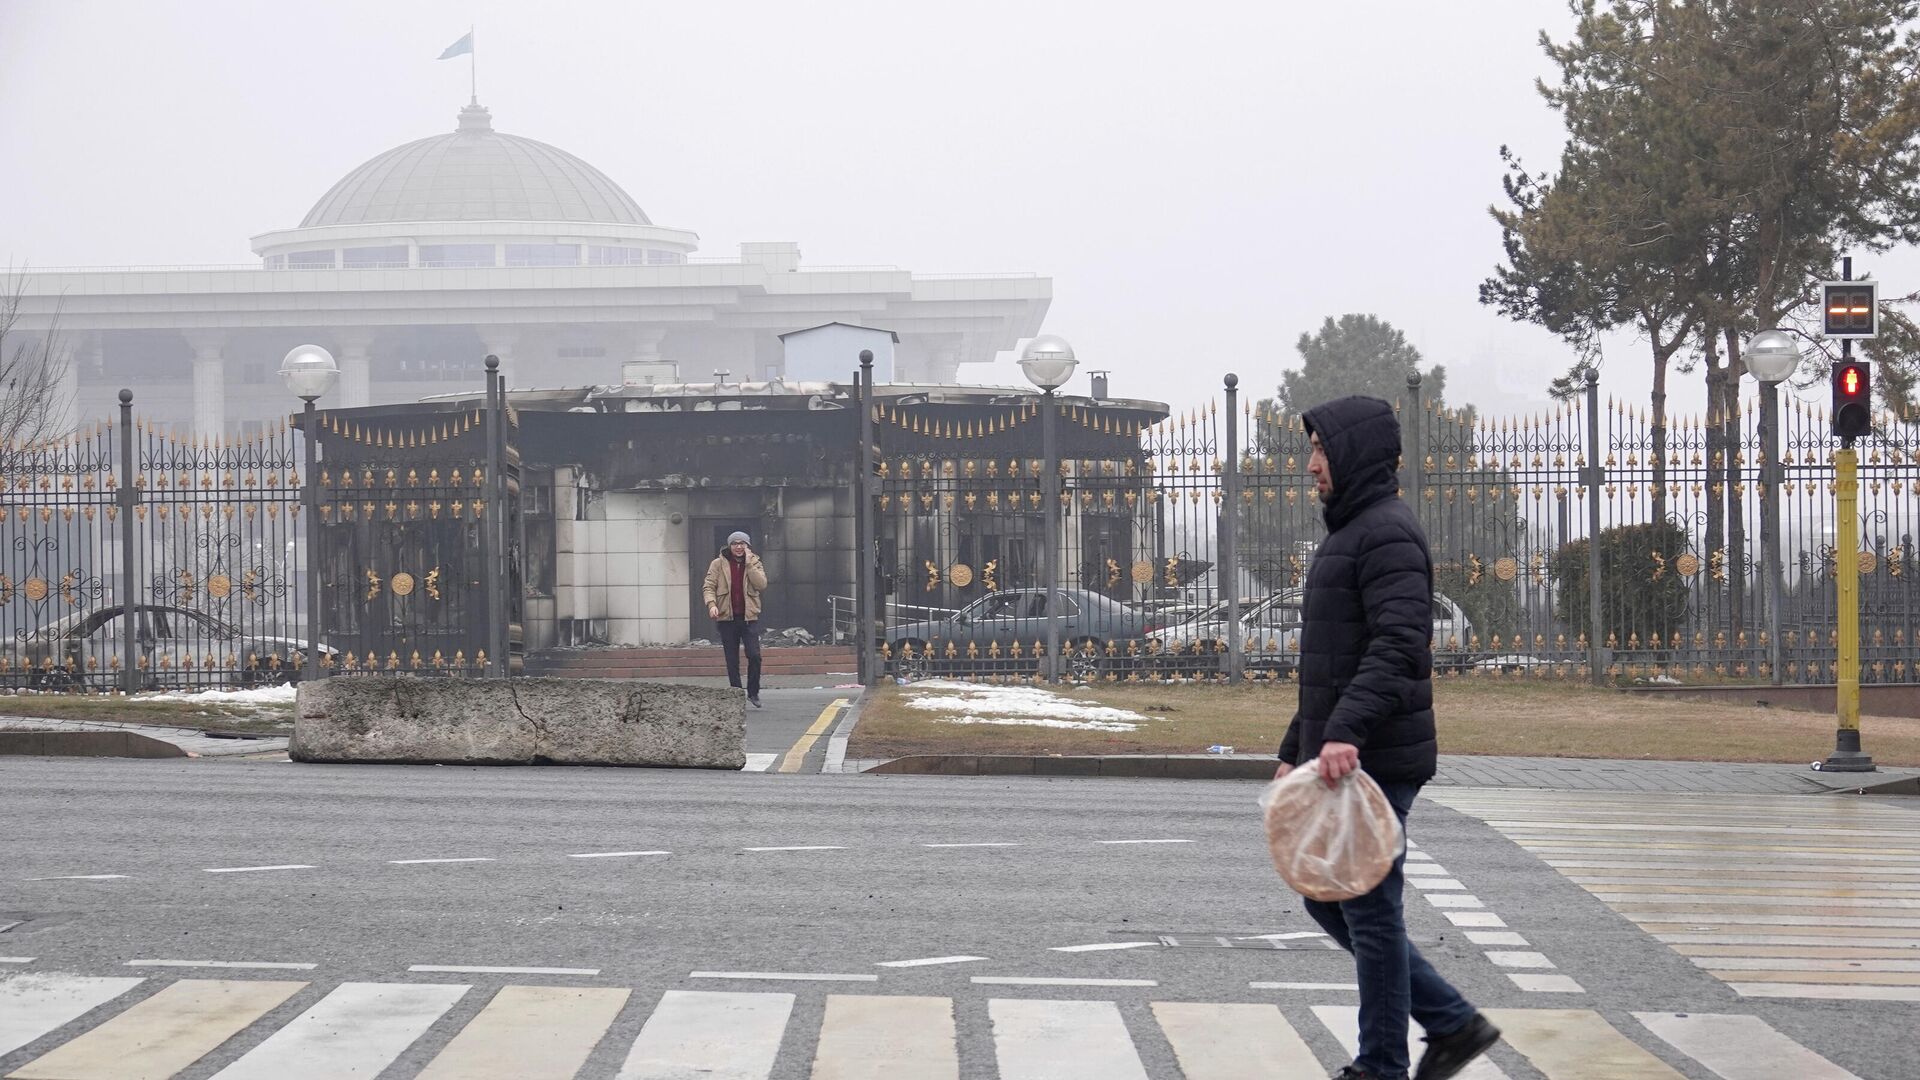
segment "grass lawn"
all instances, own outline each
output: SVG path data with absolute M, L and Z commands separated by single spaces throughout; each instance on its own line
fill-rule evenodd
M 0 716 L 76 720 L 200 728 L 270 734 L 292 734 L 293 703 L 259 703 L 205 702 L 173 699 L 157 700 L 136 695 L 130 699 L 122 695 L 26 693 L 0 695 Z
M 1597 758 L 1805 763 L 1825 756 L 1832 748 L 1835 722 L 1830 714 L 1699 702 L 1630 694 L 1571 683 L 1472 679 L 1440 679 L 1434 688 L 1442 753 Z M 1232 745 L 1238 753 L 1274 753 L 1295 708 L 1296 688 L 1289 684 L 1230 686 L 1115 686 L 1065 692 L 1060 696 L 1081 704 L 1121 708 L 1149 717 L 1127 732 L 1058 729 L 1032 726 L 956 724 L 937 719 L 951 714 L 910 707 L 909 698 L 961 692 L 885 685 L 869 695 L 848 748 L 848 757 L 875 758 L 933 753 L 1102 755 L 1204 752 L 1212 744 Z M 1862 717 L 1864 747 L 1881 766 L 1920 766 L 1920 718 Z

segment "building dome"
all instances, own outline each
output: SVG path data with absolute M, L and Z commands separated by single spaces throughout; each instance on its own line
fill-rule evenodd
M 650 219 L 621 188 L 592 165 L 558 148 L 530 139 L 494 132 L 487 108 L 473 102 L 460 111 L 457 132 L 416 140 L 380 154 L 347 174 L 316 203 L 302 222 L 300 228 L 406 222 L 501 221 L 575 222 L 608 225 L 652 226 Z

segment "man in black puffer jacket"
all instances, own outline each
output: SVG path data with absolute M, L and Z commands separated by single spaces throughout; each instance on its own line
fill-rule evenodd
M 1306 579 L 1299 671 L 1299 708 L 1279 748 L 1276 778 L 1313 758 L 1330 787 L 1358 767 L 1378 782 L 1403 824 L 1420 788 L 1437 770 L 1437 742 L 1432 700 L 1432 567 L 1427 541 L 1412 509 L 1398 497 L 1399 422 L 1390 405 L 1381 399 L 1354 396 L 1316 406 L 1302 416 L 1314 450 L 1309 462 L 1330 533 L 1317 549 Z M 1338 903 L 1305 901 L 1309 913 L 1355 960 L 1359 992 L 1360 1054 L 1335 1077 L 1357 1080 L 1403 1080 L 1407 1076 L 1409 1016 L 1429 1033 L 1415 1080 L 1439 1080 L 1456 1075 L 1500 1035 L 1406 940 L 1403 904 L 1403 854 L 1380 885 L 1361 897 Z

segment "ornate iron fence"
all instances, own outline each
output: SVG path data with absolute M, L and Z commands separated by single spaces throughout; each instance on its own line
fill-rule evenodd
M 1775 455 L 1759 408 L 1655 422 L 1643 409 L 1601 399 L 1596 381 L 1581 398 L 1532 416 L 1492 418 L 1436 406 L 1414 381 L 1396 404 L 1403 430 L 1402 491 L 1426 526 L 1435 565 L 1435 662 L 1442 675 L 1643 681 L 1832 681 L 1836 668 L 1832 439 L 1822 409 L 1792 400 L 1779 410 Z M 1001 680 L 1034 678 L 1042 669 L 1033 634 L 1045 590 L 1037 547 L 1047 509 L 1061 515 L 1061 601 L 1076 617 L 1061 646 L 1075 678 L 1288 678 L 1298 647 L 1300 585 L 1324 528 L 1306 463 L 1310 450 L 1301 420 L 1266 403 L 1240 402 L 1230 384 L 1220 401 L 1150 424 L 1118 424 L 1095 408 L 1060 406 L 1059 506 L 1041 506 L 1042 459 L 1025 446 L 1006 460 L 889 411 L 878 415 L 877 534 L 894 601 L 960 609 L 959 619 L 895 622 L 882 645 L 891 671 Z M 1920 529 L 1920 417 L 1884 416 L 1861 451 L 1862 681 L 1903 682 L 1919 677 L 1920 583 L 1914 540 Z M 1016 407 L 1012 422 L 985 433 L 998 437 L 1033 419 L 1033 407 Z M 1762 554 L 1769 530 L 1780 552 L 1777 571 Z

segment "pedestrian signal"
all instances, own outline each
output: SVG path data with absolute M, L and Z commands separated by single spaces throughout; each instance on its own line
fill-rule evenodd
M 1832 370 L 1832 433 L 1836 436 L 1850 439 L 1871 434 L 1871 368 L 1869 362 L 1848 360 L 1834 364 Z
M 1822 282 L 1823 336 L 1830 338 L 1874 338 L 1877 334 L 1877 284 L 1870 281 Z

